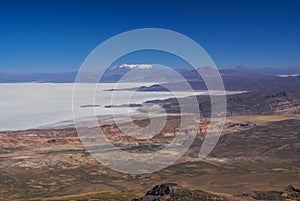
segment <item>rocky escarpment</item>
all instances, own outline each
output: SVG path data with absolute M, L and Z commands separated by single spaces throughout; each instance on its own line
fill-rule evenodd
M 147 192 L 145 196 L 141 198 L 132 200 L 133 201 L 178 201 L 183 200 L 204 201 L 226 201 L 227 199 L 199 190 L 187 190 L 176 184 L 170 183 L 166 184 L 163 184 L 155 186 L 154 188 Z
M 263 92 L 251 92 L 243 93 L 239 94 L 227 95 L 227 116 L 259 115 L 281 115 L 300 114 L 300 90 L 296 91 L 285 91 Z M 177 99 L 173 98 L 163 100 L 155 100 L 145 102 L 151 104 L 155 104 L 159 105 L 165 109 L 167 113 L 181 113 L 181 107 Z M 205 117 L 209 117 L 211 113 L 211 104 L 209 96 L 202 95 L 196 97 L 199 104 L 199 110 L 192 112 L 200 112 L 201 115 Z M 187 106 L 193 104 L 189 98 L 184 98 L 180 101 L 182 106 Z

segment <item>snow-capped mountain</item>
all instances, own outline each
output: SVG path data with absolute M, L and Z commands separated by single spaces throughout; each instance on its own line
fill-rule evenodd
M 123 65 L 119 65 L 112 68 L 112 70 L 121 69 L 126 69 L 130 70 L 139 69 L 148 69 L 152 68 L 152 65 L 148 64 L 121 64 Z
M 155 82 L 159 81 L 162 82 L 173 81 L 174 79 L 174 72 L 171 72 L 171 70 L 165 69 L 166 68 L 159 65 L 145 64 L 123 64 L 121 65 L 115 66 L 108 69 L 105 72 L 101 79 L 102 82 L 115 82 L 119 81 L 128 82 Z M 176 79 L 178 79 L 177 76 Z
M 133 71 L 139 74 L 144 74 L 145 71 L 147 71 L 151 70 L 153 66 L 150 64 L 121 64 L 107 69 L 104 74 L 101 80 L 105 82 L 114 82 L 119 80 L 126 74 Z

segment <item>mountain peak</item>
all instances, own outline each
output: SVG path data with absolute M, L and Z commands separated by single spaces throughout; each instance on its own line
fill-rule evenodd
M 121 64 L 123 65 L 119 65 L 112 68 L 115 69 L 127 69 L 131 70 L 138 69 L 148 69 L 152 68 L 152 65 L 148 64 Z
M 248 70 L 248 68 L 242 65 L 238 65 L 234 67 L 234 69 L 239 70 Z

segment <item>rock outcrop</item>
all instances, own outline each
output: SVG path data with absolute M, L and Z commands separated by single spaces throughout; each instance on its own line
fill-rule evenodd
M 173 183 L 166 183 L 168 184 L 163 184 L 155 186 L 154 188 L 147 192 L 145 196 L 141 198 L 132 200 L 133 201 L 184 201 L 182 200 L 191 201 L 189 200 L 198 201 L 227 201 L 227 199 L 202 191 L 196 190 L 189 190 L 185 189 L 178 185 Z

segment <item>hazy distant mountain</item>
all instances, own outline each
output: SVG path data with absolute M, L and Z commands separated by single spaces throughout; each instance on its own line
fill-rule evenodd
M 283 77 L 279 76 L 257 77 L 245 77 L 223 76 L 222 78 L 224 85 L 225 89 L 229 91 L 281 91 L 300 90 L 300 76 L 289 76 Z M 139 91 L 169 91 L 165 89 L 171 89 L 174 91 L 180 91 L 186 89 L 185 82 L 178 82 L 176 83 L 168 83 L 156 85 L 157 84 L 147 87 L 143 87 L 139 88 Z M 189 80 L 190 87 L 196 90 L 207 90 L 206 83 L 202 80 Z
M 219 73 L 221 77 L 242 77 L 253 78 L 268 77 L 273 76 L 275 75 L 266 74 L 258 72 L 255 70 L 249 70 L 245 67 L 241 66 L 239 66 L 235 68 L 221 69 L 219 69 L 218 72 Z M 209 78 L 213 78 L 216 74 L 216 70 L 214 68 L 210 67 L 202 67 L 197 69 L 192 70 L 188 70 L 180 72 L 185 79 L 190 80 L 201 80 L 201 76 L 203 76 L 203 75 Z
M 295 76 L 300 75 L 300 67 L 289 67 L 267 68 L 249 68 L 242 65 L 238 65 L 238 66 L 231 68 L 219 69 L 219 74 L 224 78 L 228 78 L 232 77 L 235 78 L 239 77 L 240 78 L 265 78 L 277 76 L 285 77 L 288 76 Z M 211 76 L 216 74 L 211 72 L 215 71 L 210 67 L 202 67 L 195 70 L 188 70 L 180 72 L 187 80 L 201 80 L 199 73 L 199 71 L 201 75 L 205 75 L 208 77 L 213 77 Z
M 287 75 L 300 74 L 300 66 L 288 66 L 290 67 L 286 67 L 270 68 L 265 68 L 255 69 L 257 72 L 266 74 L 279 75 Z
M 195 70 L 190 70 L 178 69 L 171 71 L 160 66 L 155 66 L 148 64 L 123 64 L 112 67 L 106 70 L 100 80 L 102 82 L 116 82 L 121 80 L 131 82 L 170 82 L 177 81 L 180 75 L 187 80 L 201 80 L 201 77 L 198 72 L 199 71 L 201 75 L 205 75 L 212 78 L 215 74 L 213 68 L 209 67 L 202 67 Z M 241 65 L 233 68 L 221 69 L 218 71 L 222 77 L 227 79 L 234 78 L 248 78 L 250 79 L 265 78 L 277 76 L 283 76 L 281 77 L 300 75 L 300 67 L 290 67 L 268 68 L 248 68 Z M 36 82 L 70 83 L 76 81 L 77 72 L 46 73 L 30 73 L 8 72 L 2 72 L 0 75 L 0 83 Z M 94 72 L 83 72 L 81 82 L 88 82 L 97 79 L 98 74 Z
M 77 72 L 72 72 L 52 73 L 28 73 L 8 72 L 3 72 L 1 73 L 0 74 L 0 83 L 9 83 L 28 82 L 48 82 L 63 83 L 74 82 L 75 78 L 76 78 Z
M 276 67 L 272 67 L 254 68 L 247 67 L 240 65 L 233 68 L 227 68 L 236 72 L 251 73 L 253 73 L 265 75 L 287 75 L 300 74 L 300 66 L 292 66 Z

